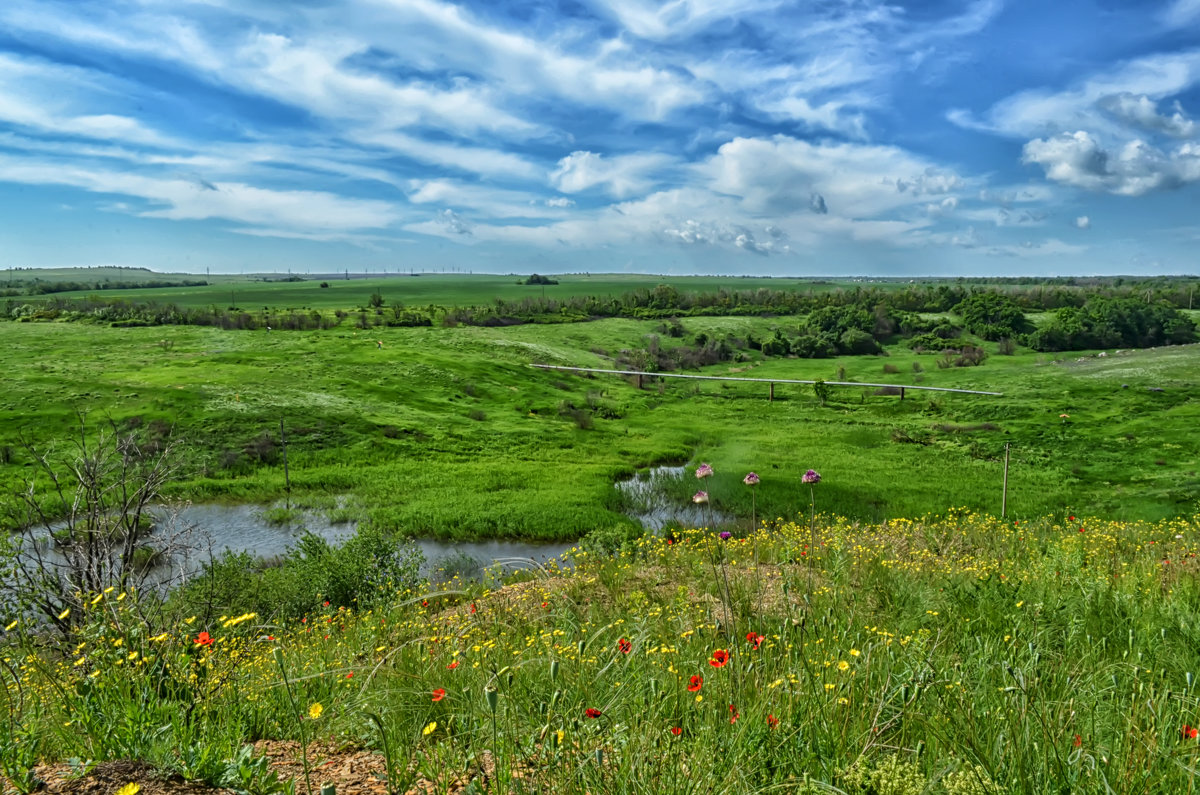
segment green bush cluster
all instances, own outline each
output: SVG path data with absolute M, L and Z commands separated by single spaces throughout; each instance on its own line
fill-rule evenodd
M 398 591 L 415 585 L 424 559 L 419 549 L 400 536 L 369 526 L 364 526 L 344 545 L 335 546 L 319 536 L 305 532 L 281 562 L 263 562 L 247 552 L 227 552 L 204 567 L 203 573 L 172 596 L 178 611 L 210 616 L 239 611 L 249 611 L 282 619 L 300 617 L 325 602 L 335 606 L 364 608 L 390 598 Z

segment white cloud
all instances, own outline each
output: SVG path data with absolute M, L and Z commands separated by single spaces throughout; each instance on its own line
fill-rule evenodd
M 1173 0 L 1161 14 L 1161 18 L 1165 24 L 1171 27 L 1180 28 L 1190 25 L 1200 17 L 1200 0 Z
M 549 176 L 551 182 L 557 190 L 567 193 L 578 193 L 598 186 L 617 199 L 648 191 L 655 182 L 655 175 L 674 161 L 670 156 L 653 153 L 630 154 L 608 157 L 589 151 L 576 151 L 558 161 L 557 167 Z
M 278 34 L 260 32 L 250 36 L 235 50 L 233 62 L 215 71 L 223 81 L 306 109 L 320 117 L 350 119 L 379 130 L 425 125 L 471 135 L 480 131 L 527 134 L 536 130 L 537 125 L 511 115 L 490 99 L 485 90 L 466 82 L 448 91 L 414 80 L 396 82 L 376 73 L 358 71 L 348 66 L 346 61 L 366 49 L 363 43 L 328 36 L 302 43 Z
M 505 177 L 534 178 L 541 173 L 540 169 L 527 159 L 517 154 L 497 149 L 441 142 L 397 132 L 351 132 L 347 137 L 356 143 L 390 151 L 418 161 L 456 170 L 466 171 L 489 177 Z
M 619 40 L 603 40 L 570 53 L 554 39 L 540 39 L 484 23 L 459 6 L 432 0 L 358 0 L 356 4 L 377 13 L 368 14 L 369 23 L 354 26 L 357 36 L 386 52 L 398 51 L 408 61 L 427 68 L 454 68 L 470 73 L 486 73 L 492 81 L 514 95 L 532 96 L 545 94 L 602 106 L 636 118 L 659 121 L 678 109 L 704 101 L 704 92 L 680 71 L 657 66 Z
M 683 38 L 711 26 L 715 23 L 740 18 L 779 6 L 782 0 L 674 0 L 664 3 L 657 0 L 608 0 L 592 3 L 599 13 L 613 16 L 625 29 L 637 36 L 649 39 Z
M 1140 140 L 1133 140 L 1114 150 L 1105 149 L 1097 139 L 1084 130 L 1071 133 L 1065 133 L 1046 139 L 1036 139 L 1026 144 L 1023 150 L 1023 162 L 1042 166 L 1048 178 L 1061 183 L 1094 191 L 1100 191 L 1129 196 L 1140 196 L 1153 190 L 1176 188 L 1184 184 L 1200 180 L 1200 148 L 1185 144 L 1171 153 L 1164 152 Z
M 1091 226 L 1091 222 L 1089 217 L 1085 215 L 1079 216 L 1075 219 L 1075 226 L 1082 230 L 1088 230 Z
M 1197 124 L 1187 117 L 1179 103 L 1175 102 L 1170 117 L 1159 113 L 1157 103 L 1144 94 L 1138 95 L 1127 93 L 1121 93 L 1102 97 L 1097 103 L 1100 108 L 1128 124 L 1150 131 L 1160 132 L 1172 137 L 1181 138 L 1190 138 L 1197 132 Z
M 568 205 L 552 205 L 548 202 L 538 202 L 533 194 L 520 191 L 500 189 L 488 186 L 472 184 L 450 179 L 412 180 L 409 184 L 408 200 L 415 204 L 431 204 L 460 209 L 466 208 L 477 211 L 490 218 L 560 218 L 563 214 L 560 208 Z
M 968 226 L 965 232 L 952 236 L 950 241 L 952 245 L 964 248 L 976 248 L 981 244 L 980 239 L 974 226 Z
M 1118 98 L 1125 96 L 1133 98 L 1135 104 L 1142 104 L 1142 98 L 1153 103 L 1175 96 L 1200 82 L 1200 49 L 1141 57 L 1118 65 L 1110 70 L 1093 76 L 1074 88 L 1057 92 L 1041 89 L 1020 92 L 996 104 L 980 120 L 962 110 L 950 111 L 948 118 L 961 126 L 1016 137 L 1042 136 L 1078 129 L 1097 131 L 1106 136 L 1125 136 L 1130 120 L 1105 111 L 1105 106 L 1121 107 L 1129 103 Z
M 177 220 L 221 219 L 254 226 L 312 232 L 344 231 L 387 227 L 399 219 L 397 208 L 390 203 L 376 200 L 346 198 L 320 191 L 272 190 L 235 182 L 221 182 L 205 187 L 190 179 L 153 178 L 124 172 L 21 159 L 0 155 L 0 180 L 30 184 L 68 185 L 95 193 L 121 195 L 142 199 L 152 206 L 137 213 L 143 217 Z
M 0 121 L 32 129 L 38 132 L 136 144 L 159 146 L 171 143 L 169 139 L 129 116 L 100 111 L 106 104 L 112 106 L 123 87 L 118 82 L 91 70 L 42 62 L 0 53 Z
M 853 218 L 874 218 L 901 208 L 918 204 L 925 189 L 917 190 L 914 186 L 939 186 L 939 190 L 948 191 L 963 185 L 961 178 L 948 174 L 941 176 L 931 164 L 897 147 L 841 143 L 813 143 L 783 136 L 769 138 L 738 138 L 720 147 L 717 154 L 696 168 L 709 178 L 712 190 L 740 198 L 746 209 L 754 213 L 783 214 L 815 209 L 814 194 L 821 198 L 820 204 L 836 215 Z

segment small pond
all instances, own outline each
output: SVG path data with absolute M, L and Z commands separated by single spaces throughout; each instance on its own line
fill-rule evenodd
M 678 495 L 681 490 L 679 485 L 689 470 L 682 466 L 657 466 L 638 472 L 632 478 L 616 482 L 615 487 L 624 495 L 627 506 L 627 515 L 641 523 L 645 529 L 658 531 L 671 524 L 683 527 L 702 527 L 733 522 L 735 517 L 705 505 L 698 505 L 681 499 Z
M 263 507 L 251 505 L 202 504 L 185 507 L 180 514 L 180 520 L 205 532 L 212 540 L 213 555 L 218 555 L 227 550 L 249 552 L 257 557 L 268 559 L 286 554 L 306 530 L 334 544 L 342 544 L 356 532 L 356 523 L 332 523 L 320 512 L 304 512 L 299 522 L 290 525 L 272 524 L 265 519 Z M 499 565 L 508 571 L 543 565 L 551 559 L 558 558 L 573 547 L 574 543 L 560 542 L 541 543 L 524 541 L 490 540 L 471 542 L 418 538 L 414 542 L 425 558 L 420 574 L 436 579 L 438 571 L 445 570 L 450 574 L 458 573 L 465 578 L 479 578 L 484 568 Z
M 265 507 L 256 505 L 190 504 L 173 511 L 169 522 L 176 528 L 194 527 L 196 535 L 192 542 L 201 548 L 185 558 L 176 557 L 170 561 L 170 570 L 178 573 L 181 569 L 192 574 L 198 572 L 211 557 L 218 557 L 226 551 L 243 552 L 268 560 L 284 556 L 295 546 L 306 530 L 335 545 L 343 543 L 352 537 L 357 530 L 354 522 L 333 523 L 321 512 L 302 512 L 294 523 L 281 524 L 268 521 Z M 475 542 L 450 541 L 422 538 L 414 542 L 425 557 L 420 574 L 438 582 L 456 574 L 465 579 L 478 579 L 486 568 L 499 565 L 506 571 L 536 567 L 561 556 L 575 545 L 567 542 L 540 543 L 520 541 L 490 540 Z M 43 531 L 39 536 L 38 548 L 46 559 L 56 563 L 62 560 Z M 160 519 L 168 512 L 158 508 L 155 512 Z

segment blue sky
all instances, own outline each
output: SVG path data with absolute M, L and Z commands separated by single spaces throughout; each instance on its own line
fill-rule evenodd
M 636 272 L 786 275 L 1158 274 L 1200 272 L 1200 0 L 1094 1 L 931 0 L 885 3 L 870 0 L 583 0 L 507 3 L 424 0 L 5 0 L 0 5 L 0 267 L 126 265 L 169 271 L 471 270 L 477 272 Z

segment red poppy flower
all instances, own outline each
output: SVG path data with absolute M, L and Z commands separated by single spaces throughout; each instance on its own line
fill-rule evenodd
M 620 652 L 624 654 L 628 654 L 631 652 L 632 646 L 631 642 L 625 638 L 618 639 L 617 647 Z
M 752 650 L 758 650 L 765 639 L 765 636 L 752 632 L 751 632 L 746 635 L 746 640 L 752 644 Z
M 769 728 L 773 730 L 779 725 L 779 720 L 772 714 L 768 714 L 766 719 Z
M 1073 740 L 1073 746 L 1077 748 L 1082 746 L 1082 738 L 1080 734 L 1075 734 Z
M 192 641 L 197 645 L 209 647 L 212 646 L 215 640 L 207 631 L 203 631 Z
M 689 683 L 687 688 L 689 692 L 697 692 L 702 689 L 703 682 L 703 678 L 697 674 L 690 677 Z
M 587 718 L 594 719 L 598 718 L 602 715 L 602 711 L 594 708 L 588 708 L 584 711 Z
M 445 689 L 441 688 L 438 688 L 432 691 L 432 702 L 439 702 L 445 697 L 446 693 Z
M 739 719 L 740 715 L 736 707 L 736 705 L 730 704 L 729 709 L 731 716 L 729 720 L 730 724 L 734 724 Z
M 355 673 L 351 672 L 346 674 L 346 678 L 348 679 L 353 678 L 354 674 Z
M 460 662 L 456 660 L 446 666 L 448 670 L 449 669 L 452 670 L 458 667 L 459 663 Z
M 323 606 L 328 607 L 330 604 L 331 603 L 327 600 L 323 602 Z
M 1182 729 L 1182 737 L 1185 739 L 1196 739 L 1200 734 L 1200 729 L 1185 724 Z
M 676 726 L 670 729 L 672 734 L 677 737 L 681 735 L 682 731 L 681 727 Z
M 709 660 L 709 664 L 714 667 L 723 667 L 729 662 L 729 654 L 727 650 L 721 649 L 716 649 L 713 654 L 712 659 Z
M 470 607 L 470 611 L 468 611 L 472 614 L 475 614 L 477 609 L 475 603 L 472 603 Z

